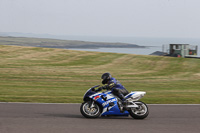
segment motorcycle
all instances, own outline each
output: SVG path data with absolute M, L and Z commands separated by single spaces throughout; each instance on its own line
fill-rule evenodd
M 146 93 L 147 92 L 137 91 L 131 92 L 125 96 L 126 102 L 126 104 L 123 104 L 121 100 L 118 97 L 111 93 L 111 91 L 98 92 L 98 91 L 94 89 L 97 88 L 101 85 L 97 85 L 87 90 L 85 94 L 84 93 L 83 101 L 85 101 L 81 104 L 80 111 L 83 116 L 87 118 L 97 118 L 100 116 L 129 116 L 129 114 L 132 118 L 137 119 L 143 119 L 147 117 L 149 113 L 149 112 L 147 105 L 143 102 L 137 100 L 141 99 Z

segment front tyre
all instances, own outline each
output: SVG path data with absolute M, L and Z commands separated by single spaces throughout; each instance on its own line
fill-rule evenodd
M 147 117 L 149 113 L 147 105 L 145 103 L 138 101 L 134 103 L 138 105 L 138 108 L 131 108 L 129 111 L 130 115 L 135 119 L 143 119 Z
M 99 105 L 95 103 L 93 105 L 90 109 L 89 105 L 89 101 L 82 103 L 81 108 L 80 106 L 80 111 L 83 116 L 87 118 L 95 118 L 99 117 L 100 113 L 101 114 Z

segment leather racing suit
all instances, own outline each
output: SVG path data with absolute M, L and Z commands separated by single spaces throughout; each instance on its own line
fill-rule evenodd
M 117 96 L 123 101 L 125 100 L 125 95 L 127 95 L 129 93 L 124 87 L 121 83 L 114 78 L 112 77 L 108 82 L 108 84 L 99 88 L 100 90 L 103 89 L 111 90 L 112 93 Z

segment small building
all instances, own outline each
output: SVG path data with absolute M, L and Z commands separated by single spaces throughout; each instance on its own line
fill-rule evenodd
M 185 58 L 190 57 L 194 57 L 194 59 L 197 55 L 198 46 L 197 45 L 183 44 L 169 44 L 167 49 L 166 50 L 164 44 L 163 47 L 163 52 L 167 52 L 168 54 L 168 56 L 177 57 L 187 57 Z

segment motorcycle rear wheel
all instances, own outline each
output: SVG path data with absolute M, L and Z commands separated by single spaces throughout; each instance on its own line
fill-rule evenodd
M 146 104 L 140 101 L 138 101 L 134 103 L 136 104 L 140 107 L 136 108 L 131 108 L 129 111 L 130 115 L 135 119 L 143 119 L 147 117 L 149 113 L 149 112 L 148 108 Z
M 100 113 L 101 114 L 99 105 L 95 103 L 94 102 L 94 107 L 90 108 L 89 107 L 89 101 L 82 103 L 81 108 L 80 106 L 80 111 L 83 116 L 87 118 L 95 118 L 99 117 Z

